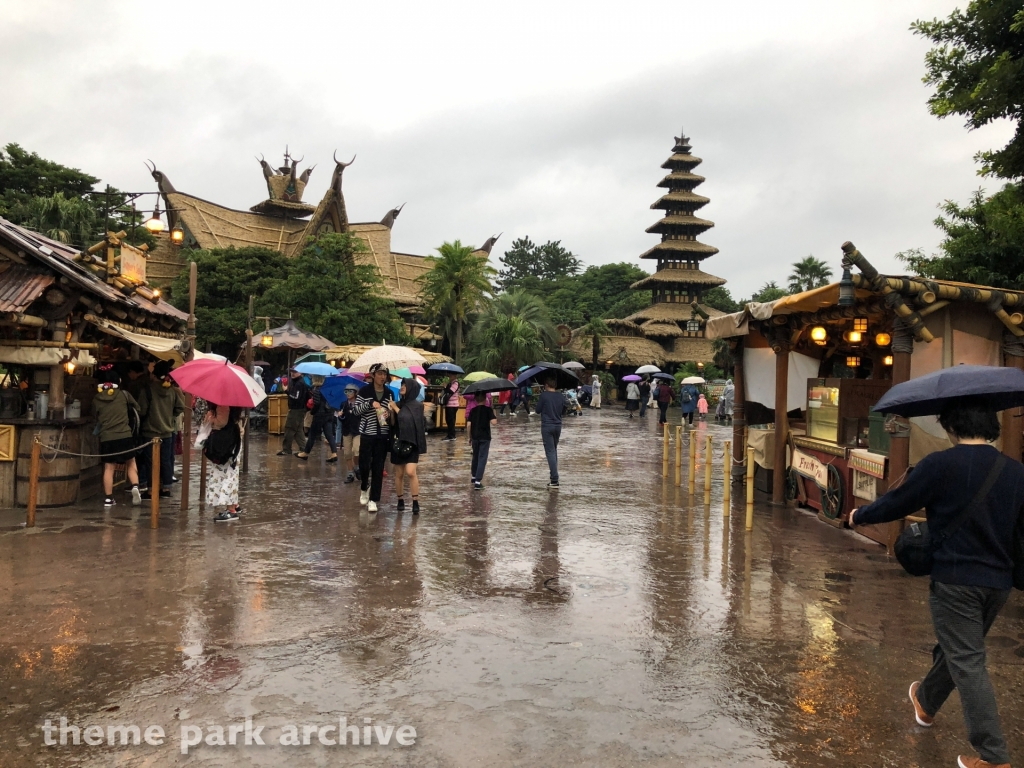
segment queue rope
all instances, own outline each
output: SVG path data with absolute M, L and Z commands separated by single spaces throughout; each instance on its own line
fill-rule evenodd
M 56 459 L 58 454 L 73 456 L 84 458 L 106 458 L 121 457 L 136 453 L 147 446 L 151 446 L 155 443 L 159 442 L 160 438 L 154 438 L 128 451 L 124 451 L 106 454 L 100 454 L 78 453 L 65 450 L 50 446 L 43 446 L 43 451 L 52 452 L 52 454 L 49 458 L 43 457 L 44 462 L 51 463 Z M 36 436 L 35 441 L 42 444 Z M 62 429 L 61 437 L 64 434 Z

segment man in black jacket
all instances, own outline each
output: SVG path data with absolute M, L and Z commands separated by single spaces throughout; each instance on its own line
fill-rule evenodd
M 927 511 L 929 534 L 938 546 L 934 553 L 929 600 L 937 641 L 933 654 L 933 666 L 924 679 L 911 685 L 909 694 L 918 724 L 927 728 L 954 688 L 958 690 L 970 741 L 981 757 L 959 756 L 960 768 L 1009 768 L 1010 760 L 1001 727 L 993 689 L 985 664 L 985 637 L 1010 594 L 1013 582 L 1012 545 L 1016 524 L 1024 508 L 1024 465 L 1008 459 L 975 511 L 946 539 L 942 532 L 957 520 L 983 487 L 1001 454 L 991 444 L 1000 434 L 998 416 L 982 399 L 960 398 L 946 407 L 938 419 L 955 447 L 925 456 L 903 484 L 868 506 L 853 511 L 848 522 L 853 526 L 896 521 L 923 508 Z
M 292 443 L 303 444 L 303 424 L 307 409 L 307 403 L 310 396 L 310 391 L 304 380 L 303 375 L 293 369 L 287 390 L 288 402 L 288 411 L 281 451 L 277 455 L 281 456 L 292 455 Z

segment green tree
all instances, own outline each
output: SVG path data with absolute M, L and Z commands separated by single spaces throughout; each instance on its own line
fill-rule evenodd
M 355 254 L 367 249 L 362 240 L 350 233 L 325 233 L 310 241 L 299 256 L 287 261 L 287 277 L 270 286 L 257 302 L 260 314 L 279 315 L 289 312 L 301 328 L 323 336 L 339 344 L 362 343 L 379 343 L 382 338 L 390 343 L 405 344 L 410 340 L 396 306 L 388 297 L 383 282 L 375 266 L 356 263 Z
M 833 273 L 831 268 L 826 262 L 809 255 L 809 256 L 793 264 L 788 287 L 790 293 L 799 293 L 827 285 Z
M 975 129 L 1000 119 L 1008 119 L 1016 123 L 1015 135 L 1002 150 L 982 152 L 977 156 L 985 173 L 1008 179 L 1024 177 L 1024 12 L 1020 0 L 971 0 L 965 10 L 956 9 L 947 19 L 919 20 L 910 26 L 914 32 L 929 39 L 936 46 L 927 53 L 925 83 L 936 87 L 928 102 L 930 111 L 939 118 L 957 114 L 965 117 L 967 127 Z
M 201 349 L 209 344 L 216 351 L 233 360 L 243 340 L 247 323 L 249 295 L 261 297 L 279 281 L 284 280 L 288 273 L 288 260 L 279 252 L 265 247 L 248 247 L 239 249 L 233 248 L 198 250 L 188 252 L 188 261 L 196 261 L 198 274 L 196 303 L 197 347 Z M 181 309 L 188 309 L 188 268 L 172 284 L 172 302 Z M 280 315 L 281 311 L 276 307 L 267 314 Z
M 520 316 L 500 312 L 493 314 L 486 324 L 478 329 L 474 329 L 472 346 L 469 354 L 470 366 L 478 369 L 491 371 L 499 374 L 514 371 L 521 365 L 535 362 L 545 357 L 545 345 L 535 325 Z
M 701 299 L 703 304 L 727 313 L 737 312 L 743 307 L 731 296 L 731 292 L 723 286 L 717 286 L 709 290 L 703 292 Z
M 771 281 L 766 283 L 751 297 L 750 301 L 755 302 L 765 303 L 777 300 L 789 294 L 786 290 L 777 285 L 776 281 Z
M 578 332 L 583 338 L 589 338 L 591 343 L 591 355 L 592 369 L 596 370 L 600 356 L 602 339 L 612 335 L 612 331 L 602 318 L 592 317 L 588 321 Z
M 31 198 L 28 203 L 29 219 L 25 224 L 52 239 L 67 244 L 74 244 L 80 247 L 86 245 L 94 233 L 96 216 L 94 209 L 87 201 L 79 197 L 67 198 L 63 192 L 56 192 L 52 196 Z
M 552 320 L 557 323 L 565 323 L 575 328 L 585 323 L 589 317 L 613 318 L 625 317 L 650 305 L 651 296 L 649 291 L 631 290 L 630 285 L 649 276 L 646 272 L 635 265 L 625 262 L 590 266 L 581 274 L 540 282 L 535 290 L 545 301 L 551 310 Z
M 32 216 L 31 206 L 33 198 L 52 198 L 60 192 L 67 198 L 83 198 L 91 192 L 99 179 L 83 172 L 40 157 L 37 153 L 27 151 L 15 143 L 8 143 L 0 153 L 0 215 L 16 223 L 26 223 Z
M 1024 184 L 1010 184 L 988 198 L 981 190 L 974 193 L 969 204 L 964 206 L 948 200 L 941 206 L 945 215 L 936 219 L 935 224 L 944 234 L 940 255 L 927 256 L 918 249 L 896 254 L 913 271 L 922 276 L 1019 290 L 1024 289 Z
M 582 266 L 582 261 L 569 251 L 561 246 L 560 241 L 550 241 L 538 246 L 527 237 L 515 239 L 510 249 L 500 258 L 502 269 L 498 272 L 497 284 L 500 289 L 507 292 L 517 288 L 537 291 L 537 283 L 578 275 Z
M 421 282 L 420 295 L 423 302 L 423 311 L 428 320 L 439 325 L 450 344 L 453 340 L 456 363 L 461 360 L 464 334 L 473 317 L 489 299 L 493 289 L 491 283 L 495 270 L 487 264 L 487 256 L 476 256 L 472 246 L 463 246 L 459 240 L 444 243 L 437 249 L 438 257 L 427 257 L 432 268 L 417 279 Z
M 545 347 L 554 347 L 557 343 L 557 329 L 551 319 L 547 305 L 538 297 L 526 291 L 516 290 L 495 297 L 484 307 L 474 325 L 469 341 L 479 351 L 480 338 L 489 334 L 490 326 L 499 324 L 505 317 L 518 317 L 535 328 L 537 337 Z

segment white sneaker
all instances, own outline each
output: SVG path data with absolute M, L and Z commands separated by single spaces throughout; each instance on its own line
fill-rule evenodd
M 360 504 L 364 506 L 368 505 L 369 499 L 369 491 L 367 490 L 361 492 L 360 497 Z
M 132 506 L 140 506 L 142 501 L 141 496 L 141 492 L 137 486 L 133 486 L 131 489 L 132 501 Z
M 367 507 L 367 511 L 370 513 L 377 513 L 378 509 L 376 502 L 369 501 Z

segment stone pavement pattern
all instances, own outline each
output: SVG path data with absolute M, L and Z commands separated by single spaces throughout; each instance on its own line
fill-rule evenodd
M 251 474 L 242 480 L 243 519 L 215 526 L 208 512 L 177 513 L 176 498 L 155 532 L 129 505 L 40 512 L 35 531 L 20 529 L 23 511 L 0 512 L 0 765 L 90 765 L 650 766 L 954 766 L 957 752 L 970 750 L 955 695 L 930 731 L 914 726 L 905 690 L 928 666 L 933 639 L 926 604 L 927 582 L 910 578 L 873 543 L 823 525 L 804 512 L 758 504 L 753 534 L 744 533 L 742 498 L 733 498 L 733 514 L 723 521 L 720 459 L 710 507 L 703 506 L 701 467 L 695 500 L 661 478 L 661 444 L 654 419 L 628 421 L 620 410 L 605 409 L 565 423 L 560 447 L 562 490 L 549 493 L 537 418 L 502 418 L 496 428 L 483 492 L 470 489 L 468 441 L 431 441 L 421 469 L 423 516 L 395 512 L 389 477 L 380 515 L 368 516 L 358 505 L 358 489 L 317 450 L 308 463 L 274 457 L 278 441 L 255 438 Z M 1024 764 L 1024 596 L 1016 592 L 989 637 L 989 662 L 1012 754 Z M 276 746 L 281 726 L 336 722 L 414 725 L 415 746 L 304 746 Z M 44 747 L 40 725 L 63 715 L 76 724 L 159 724 L 170 737 L 163 747 Z M 239 724 L 248 715 L 264 728 L 265 747 L 197 746 L 185 757 L 178 748 L 180 727 Z M 705 425 L 719 449 L 730 430 Z

